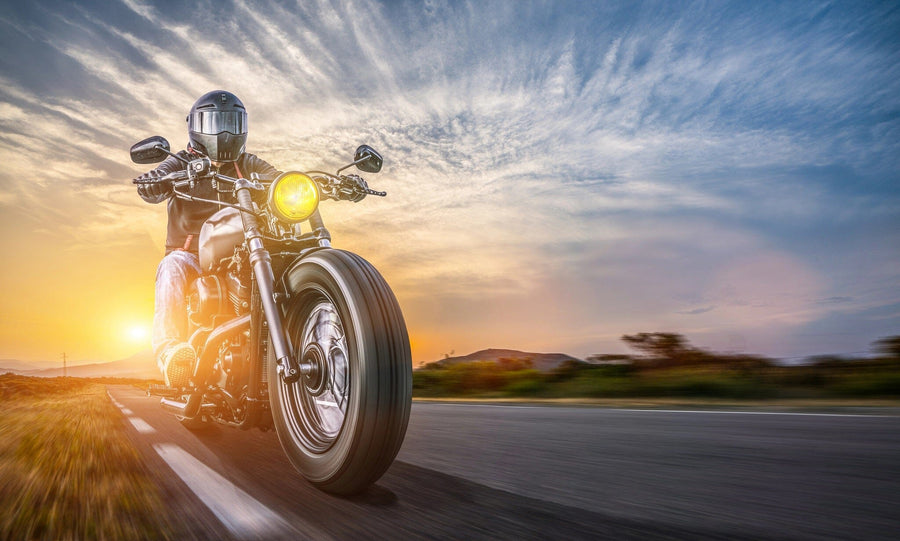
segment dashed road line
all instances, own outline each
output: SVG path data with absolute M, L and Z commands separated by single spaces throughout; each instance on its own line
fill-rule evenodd
M 146 434 L 155 433 L 156 431 L 153 427 L 140 418 L 135 416 L 128 416 L 127 418 L 138 432 L 142 434 Z
M 161 443 L 153 446 L 159 455 L 196 495 L 215 515 L 232 534 L 241 539 L 262 539 L 289 534 L 298 535 L 306 534 L 317 539 L 319 532 L 304 524 L 298 524 L 296 530 L 280 516 L 223 477 L 177 445 L 169 443 Z
M 287 537 L 294 539 L 302 539 L 331 540 L 327 533 L 293 516 L 289 522 L 174 443 L 157 443 L 152 446 L 159 455 L 198 498 L 202 503 L 206 505 L 226 528 L 238 539 L 263 539 Z M 107 391 L 109 398 L 123 413 L 136 430 L 143 435 L 157 432 L 153 427 L 119 402 Z

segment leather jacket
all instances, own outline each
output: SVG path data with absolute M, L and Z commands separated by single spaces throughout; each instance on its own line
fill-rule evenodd
M 191 201 L 173 197 L 171 192 L 155 197 L 148 194 L 139 184 L 138 193 L 145 202 L 156 204 L 168 199 L 167 208 L 168 219 L 166 249 L 166 255 L 174 250 L 184 250 L 197 254 L 200 228 L 205 221 L 222 207 L 211 203 Z M 252 154 L 243 153 L 237 161 L 224 163 L 218 170 L 222 174 L 236 178 L 240 177 L 247 178 L 253 173 L 269 176 L 274 176 L 280 173 L 272 165 Z M 188 193 L 193 196 L 205 199 L 237 203 L 231 191 L 218 193 L 213 187 L 211 179 L 202 179 Z M 184 163 L 170 156 L 154 170 L 138 178 L 146 178 L 152 175 L 165 175 L 185 168 Z M 187 160 L 196 158 L 187 151 L 183 150 L 176 154 Z

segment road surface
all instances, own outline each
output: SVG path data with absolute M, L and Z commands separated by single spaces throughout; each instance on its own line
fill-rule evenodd
M 153 399 L 133 388 L 110 386 L 110 397 L 121 408 L 132 438 L 171 506 L 179 510 L 181 534 L 186 538 L 263 539 L 807 539 L 896 539 L 900 530 L 900 416 L 891 410 L 882 415 L 631 410 L 596 408 L 414 403 L 405 443 L 395 463 L 373 489 L 353 500 L 326 495 L 307 484 L 286 460 L 275 434 L 218 427 L 197 434 L 186 430 Z

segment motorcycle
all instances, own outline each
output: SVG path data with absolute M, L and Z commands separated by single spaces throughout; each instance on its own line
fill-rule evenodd
M 358 494 L 379 479 L 392 463 L 404 439 L 411 407 L 412 367 L 408 332 L 395 296 L 379 272 L 359 255 L 331 247 L 331 238 L 317 207 L 322 199 L 359 201 L 368 195 L 383 196 L 387 193 L 372 190 L 359 175 L 340 173 L 353 166 L 366 173 L 379 173 L 383 160 L 379 153 L 365 144 L 357 149 L 352 162 L 334 173 L 289 171 L 272 178 L 232 178 L 217 172 L 207 157 L 187 160 L 171 152 L 168 141 L 156 135 L 132 146 L 131 160 L 139 164 L 157 163 L 172 155 L 184 163 L 185 168 L 159 178 L 135 179 L 133 183 L 168 182 L 176 198 L 215 203 L 223 207 L 203 224 L 199 239 L 199 259 L 203 273 L 191 286 L 187 304 L 190 340 L 198 359 L 188 387 L 151 386 L 149 393 L 161 397 L 161 405 L 191 430 L 217 423 L 241 429 L 274 429 L 290 462 L 307 480 L 324 491 L 341 495 Z M 200 180 L 210 180 L 218 193 L 233 192 L 236 203 L 199 199 L 188 192 Z

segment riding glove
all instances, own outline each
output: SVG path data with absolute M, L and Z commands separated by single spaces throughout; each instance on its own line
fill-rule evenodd
M 170 182 L 166 181 L 157 181 L 154 182 L 137 185 L 138 194 L 145 199 L 152 199 L 161 200 L 167 198 L 172 192 L 172 186 Z M 153 170 L 138 177 L 137 180 L 157 179 L 162 177 L 163 175 L 155 170 Z

